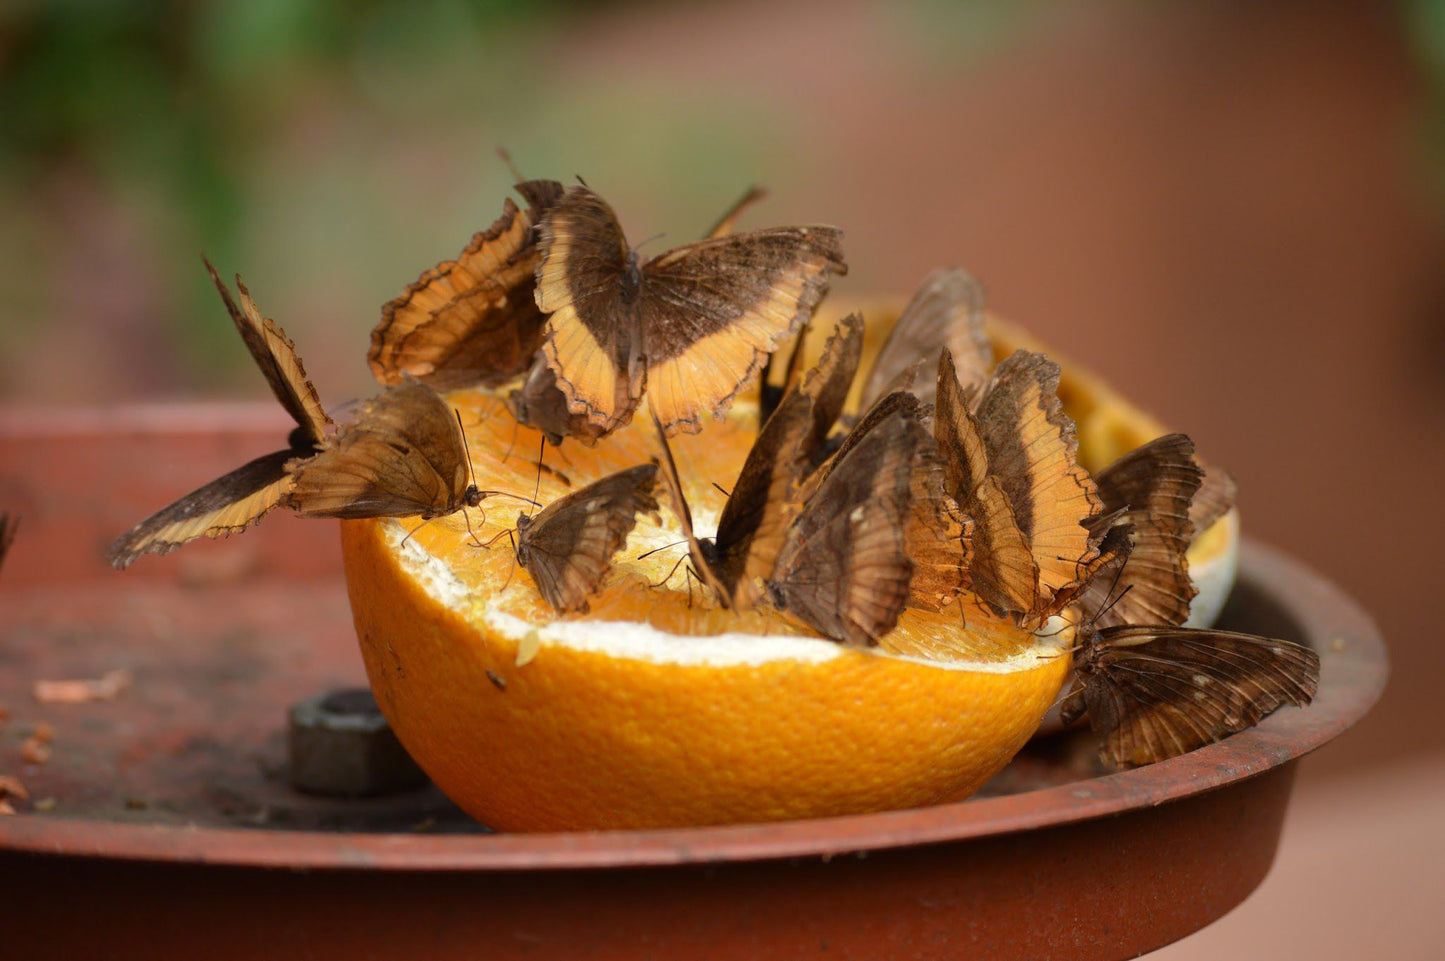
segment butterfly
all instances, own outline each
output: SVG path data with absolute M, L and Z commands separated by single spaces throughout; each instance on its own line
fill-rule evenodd
M 0 565 L 1 567 L 11 547 L 19 528 L 19 516 L 4 512 L 0 512 Z
M 675 248 L 644 262 L 626 240 L 611 206 L 583 184 L 571 187 L 540 223 L 542 259 L 537 271 L 536 303 L 548 317 L 542 351 L 573 411 L 608 431 L 630 420 L 646 388 L 652 409 L 668 432 L 700 430 L 705 411 L 720 417 L 773 350 L 809 317 L 829 286 L 830 273 L 845 273 L 840 231 L 831 227 L 784 227 L 718 237 Z
M 806 441 L 813 432 L 812 400 L 808 396 L 797 391 L 789 396 L 764 426 L 743 464 L 743 468 L 729 495 L 713 538 L 699 538 L 695 533 L 691 511 L 682 490 L 681 479 L 662 423 L 652 414 L 663 454 L 661 464 L 672 507 L 683 529 L 693 570 L 723 608 L 750 607 L 760 595 L 755 579 L 771 572 L 787 522 L 796 509 L 794 491 L 802 476 Z
M 658 465 L 651 463 L 620 471 L 551 502 L 536 515 L 518 515 L 514 550 L 518 563 L 530 573 L 541 594 L 553 608 L 563 613 L 587 611 L 589 596 L 596 591 L 616 552 L 623 546 L 634 527 L 639 513 L 657 516 L 659 506 L 654 493 Z
M 1100 757 L 1114 767 L 1142 765 L 1176 756 L 1252 726 L 1283 704 L 1309 705 L 1318 689 L 1320 661 L 1313 649 L 1288 641 L 1222 631 L 1165 626 L 1120 625 L 1101 629 L 1086 626 L 1075 663 L 1076 683 L 1060 707 L 1064 723 L 1072 723 L 1087 713 L 1092 729 L 1102 737 Z
M 1231 475 L 1219 468 L 1201 464 L 1204 474 L 1203 480 L 1191 504 L 1190 517 L 1195 535 L 1205 532 L 1233 508 L 1237 497 L 1237 484 Z
M 239 306 L 211 263 L 203 261 L 239 333 L 276 397 L 298 425 L 289 435 L 287 448 L 259 457 L 158 511 L 112 542 L 106 558 L 117 569 L 125 568 L 144 552 L 163 554 L 203 535 L 214 538 L 242 531 L 288 500 L 295 482 L 286 465 L 295 458 L 312 456 L 326 444 L 326 429 L 332 424 L 292 342 L 275 322 L 261 315 L 243 282 L 237 277 Z
M 943 461 L 947 492 L 972 521 L 972 551 L 968 572 L 971 591 L 997 612 L 1011 614 L 1020 625 L 1035 628 L 1066 606 L 1103 560 L 1099 547 L 1105 533 L 1095 519 L 1102 508 L 1091 478 L 1077 462 L 1075 430 L 1058 399 L 1059 366 L 1042 355 L 1019 350 L 999 364 L 980 392 L 966 393 L 959 380 L 952 352 L 945 348 L 939 356 L 934 432 Z
M 956 373 L 965 391 L 982 386 L 993 364 L 993 350 L 983 324 L 985 296 L 981 283 L 960 268 L 941 268 L 929 274 L 901 313 L 879 351 L 864 382 L 860 407 L 865 410 L 891 390 L 908 389 L 927 405 L 935 401 L 936 378 L 927 375 L 936 368 L 939 354 L 946 347 L 952 352 Z
M 611 430 L 594 422 L 585 414 L 569 410 L 567 395 L 557 386 L 557 377 L 544 356 L 538 353 L 518 388 L 510 392 L 506 403 L 517 421 L 531 426 L 543 433 L 549 443 L 559 446 L 564 437 L 571 437 L 590 447 Z M 750 207 L 766 197 L 768 192 L 764 188 L 753 186 L 721 216 L 706 236 L 711 239 L 727 236 L 732 233 L 740 216 Z
M 479 490 L 471 480 L 470 464 L 459 419 L 435 390 L 407 375 L 398 386 L 390 387 L 364 403 L 355 420 L 340 429 L 318 454 L 294 459 L 286 467 L 293 484 L 285 502 L 301 516 L 347 518 L 420 516 L 427 520 L 479 505 L 484 498 L 501 492 Z
M 527 204 L 524 210 L 507 198 L 501 215 L 488 229 L 478 232 L 455 260 L 443 261 L 427 271 L 382 308 L 382 319 L 372 332 L 368 361 L 375 378 L 384 385 L 397 385 L 407 373 L 440 390 L 479 385 L 496 387 L 527 371 L 540 345 L 545 320 L 534 299 L 535 273 L 540 256 L 533 227 L 563 195 L 563 185 L 549 180 L 521 182 L 514 187 Z
M 915 566 L 908 553 L 907 529 L 912 507 L 912 483 L 919 450 L 928 438 L 916 397 L 898 392 L 880 400 L 885 409 L 855 426 L 832 459 L 817 471 L 824 476 L 809 491 L 799 511 L 788 524 L 766 590 L 774 606 L 793 615 L 823 635 L 855 646 L 868 646 L 893 629 L 907 600 Z
M 653 416 L 663 451 L 664 478 L 688 543 L 692 568 L 724 607 L 750 607 L 760 599 L 760 581 L 772 571 L 787 521 L 797 510 L 796 490 L 821 456 L 826 438 L 845 402 L 862 349 L 862 318 L 854 313 L 843 319 L 827 342 L 818 363 L 787 394 L 763 426 L 728 497 L 714 538 L 697 538 L 664 428 Z
M 1136 624 L 1180 625 L 1188 618 L 1190 603 L 1196 591 L 1189 577 L 1187 551 L 1194 532 L 1190 508 L 1205 474 L 1194 458 L 1194 443 L 1184 434 L 1170 434 L 1153 440 L 1128 453 L 1097 474 L 1094 478 L 1102 505 L 1101 517 L 1113 527 L 1105 539 L 1116 538 L 1122 542 L 1100 549 L 1110 555 L 1078 595 L 1077 602 L 1089 623 L 1102 627 Z

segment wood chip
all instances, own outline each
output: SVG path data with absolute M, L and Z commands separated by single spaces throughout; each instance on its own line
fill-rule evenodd
M 9 804 L 7 800 L 0 799 L 0 816 L 11 816 L 17 813 L 14 807 Z
M 23 800 L 29 797 L 28 792 L 24 785 L 18 778 L 8 775 L 0 775 L 0 798 L 11 797 Z
M 53 725 L 44 721 L 37 721 L 33 727 L 32 733 L 32 737 L 41 742 L 47 744 L 53 742 L 55 731 Z
M 56 680 L 41 680 L 34 683 L 33 695 L 40 703 L 81 703 L 99 700 L 113 700 L 131 684 L 132 678 L 129 670 L 117 669 L 108 672 L 98 679 Z

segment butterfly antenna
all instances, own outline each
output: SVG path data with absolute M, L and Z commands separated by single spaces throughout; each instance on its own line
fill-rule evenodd
M 477 493 L 483 498 L 501 496 L 512 498 L 539 508 L 543 505 L 534 499 L 506 491 L 496 490 L 484 490 Z
M 467 463 L 468 475 L 470 486 L 475 486 L 475 476 L 466 432 L 459 409 L 453 408 L 454 413 L 462 440 Z
M 515 446 L 520 426 L 520 421 L 514 419 L 511 439 L 505 453 L 501 459 L 501 462 L 504 463 L 509 459 Z
M 1128 585 L 1116 595 L 1111 597 L 1095 616 L 1091 620 L 1091 625 L 1095 623 L 1117 604 L 1133 589 L 1134 585 Z
M 539 444 L 539 452 L 537 462 L 538 470 L 534 488 L 533 503 L 536 504 L 536 498 L 539 494 L 540 490 L 540 481 L 546 446 L 546 438 L 544 434 L 540 439 Z
M 633 246 L 633 251 L 640 251 L 643 246 L 654 241 L 662 238 L 666 236 L 666 232 L 661 232 L 650 236 Z
M 719 484 L 713 481 L 712 486 L 724 495 L 724 497 L 731 498 L 731 494 Z
M 655 548 L 637 556 L 635 560 L 641 560 L 661 551 L 686 543 L 686 540 L 680 540 Z
M 514 162 L 509 150 L 503 146 L 496 147 L 496 153 L 508 169 L 515 182 L 519 183 L 523 182 L 527 179 L 521 172 Z

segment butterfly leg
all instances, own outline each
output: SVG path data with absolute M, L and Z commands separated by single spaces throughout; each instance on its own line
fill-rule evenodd
M 517 567 L 517 547 L 515 538 L 511 529 L 505 530 L 512 548 L 512 559 L 508 575 L 504 583 L 502 588 L 498 593 L 499 595 L 505 593 L 508 587 Z
M 675 574 L 676 570 L 688 559 L 685 554 L 673 565 L 668 574 L 659 581 L 648 585 L 653 588 L 659 588 L 665 586 Z

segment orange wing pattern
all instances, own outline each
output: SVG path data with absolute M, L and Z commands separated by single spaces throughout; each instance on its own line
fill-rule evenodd
M 419 381 L 407 377 L 400 386 L 388 388 L 365 404 L 355 422 L 342 429 L 326 449 L 317 455 L 292 461 L 287 468 L 295 481 L 288 502 L 301 516 L 351 518 L 419 515 L 425 518 L 442 516 L 480 501 L 480 494 L 469 483 L 470 472 L 461 431 L 450 408 L 434 391 Z
M 543 350 L 573 413 L 580 413 L 607 432 L 629 421 L 645 389 L 651 392 L 651 407 L 667 431 L 699 431 L 704 413 L 721 416 L 762 365 L 763 359 L 799 328 L 827 290 L 830 273 L 844 271 L 838 230 L 826 227 L 790 227 L 721 236 L 673 249 L 643 264 L 626 241 L 612 207 L 585 186 L 573 186 L 543 220 L 541 230 L 542 259 L 537 272 L 537 304 L 549 316 Z
M 528 206 L 523 210 L 508 198 L 501 215 L 488 229 L 478 232 L 457 259 L 444 261 L 427 271 L 383 307 L 381 321 L 372 332 L 368 361 L 375 378 L 384 385 L 398 385 L 409 374 L 440 390 L 477 385 L 498 386 L 526 371 L 540 344 L 544 321 L 534 299 L 535 273 L 540 256 L 533 229 L 542 216 L 562 196 L 563 186 L 553 181 L 529 181 L 516 186 Z

